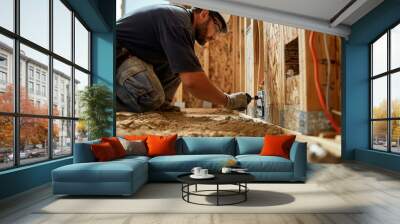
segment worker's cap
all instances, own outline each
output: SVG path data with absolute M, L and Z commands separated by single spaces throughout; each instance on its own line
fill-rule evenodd
M 221 25 L 220 30 L 223 33 L 227 33 L 228 29 L 227 28 L 227 23 L 229 19 L 229 17 L 225 16 L 225 17 L 218 12 L 214 11 L 209 11 L 209 13 L 213 18 L 218 20 Z
M 226 14 L 222 14 L 218 12 L 209 10 L 209 15 L 214 19 L 218 20 L 218 22 L 220 25 L 220 32 L 225 33 L 227 33 L 228 29 L 227 28 L 227 24 L 229 20 L 230 16 Z M 199 10 L 203 10 L 200 8 L 195 8 L 197 7 L 193 8 L 192 7 L 192 11 L 194 9 Z

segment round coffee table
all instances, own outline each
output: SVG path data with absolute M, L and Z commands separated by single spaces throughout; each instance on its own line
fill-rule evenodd
M 201 205 L 215 205 L 219 206 L 228 205 L 232 205 L 244 202 L 247 200 L 247 193 L 249 190 L 246 184 L 255 180 L 255 178 L 253 175 L 246 173 L 233 173 L 225 174 L 219 173 L 213 174 L 215 177 L 211 179 L 194 179 L 190 177 L 191 173 L 188 174 L 183 174 L 178 176 L 176 179 L 182 183 L 182 199 L 189 203 Z M 216 204 L 207 204 L 197 203 L 190 200 L 190 196 L 216 197 Z M 239 200 L 229 203 L 220 203 L 221 197 L 231 197 L 234 196 L 240 196 Z M 197 185 L 213 185 L 217 186 L 215 190 L 198 190 Z M 220 185 L 234 185 L 238 186 L 237 190 L 228 190 L 220 189 Z M 196 186 L 194 191 L 190 191 L 190 186 L 194 186 L 192 185 Z M 215 192 L 215 194 L 205 194 L 210 192 Z

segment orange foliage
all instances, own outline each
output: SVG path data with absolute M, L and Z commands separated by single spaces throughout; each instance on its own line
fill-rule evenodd
M 43 144 L 47 142 L 48 132 L 48 118 L 43 118 L 21 117 L 20 120 L 20 143 L 22 150 L 25 145 L 32 144 Z M 26 88 L 20 87 L 20 105 L 21 113 L 26 114 L 34 114 L 47 115 L 48 108 L 47 103 L 39 105 L 35 105 L 29 98 L 28 94 L 25 89 Z M 0 146 L 5 147 L 13 147 L 13 116 L 0 116 Z M 8 85 L 5 93 L 0 94 L 0 111 L 5 112 L 13 112 L 14 102 L 13 91 L 13 85 Z M 59 128 L 55 124 L 53 127 L 54 133 L 53 138 L 57 137 L 59 133 Z M 59 114 L 59 110 L 54 110 L 55 114 Z
M 387 101 L 385 100 L 379 103 L 379 105 L 375 107 L 373 107 L 373 118 L 387 118 L 389 113 L 387 111 Z M 374 137 L 385 137 L 387 134 L 387 122 L 385 121 L 377 121 L 379 122 L 374 122 L 373 129 Z M 391 117 L 396 118 L 400 117 L 400 101 L 397 99 L 393 99 L 391 103 Z M 400 138 L 400 122 L 396 121 L 391 121 L 392 127 L 392 139 L 396 139 Z

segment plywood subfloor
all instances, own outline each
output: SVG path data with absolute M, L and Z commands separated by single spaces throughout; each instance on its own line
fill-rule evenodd
M 149 134 L 164 135 L 177 133 L 180 136 L 263 136 L 266 134 L 282 134 L 282 129 L 278 126 L 266 123 L 256 122 L 239 116 L 238 113 L 229 110 L 219 109 L 187 109 L 182 112 L 159 112 L 139 113 L 117 112 L 117 136 Z
M 211 108 L 192 108 L 186 109 L 181 112 L 159 112 L 139 113 L 117 112 L 117 136 L 134 135 L 146 135 L 150 134 L 159 135 L 168 135 L 177 133 L 180 136 L 263 136 L 266 134 L 274 135 L 287 133 L 296 135 L 296 141 L 307 142 L 309 147 L 312 144 L 318 144 L 325 152 L 325 156 L 316 156 L 309 149 L 308 157 L 310 162 L 335 163 L 340 162 L 341 150 L 341 142 L 330 139 L 313 136 L 307 136 L 269 123 L 260 119 L 254 119 L 243 113 L 223 109 Z

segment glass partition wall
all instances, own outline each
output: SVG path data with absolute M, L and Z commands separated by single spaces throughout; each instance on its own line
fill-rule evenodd
M 40 162 L 72 155 L 74 141 L 87 139 L 85 125 L 79 123 L 79 92 L 90 85 L 91 76 L 90 65 L 90 33 L 87 27 L 63 0 L 0 0 L 0 7 L 0 165 L 0 170 L 9 169 L 24 165 Z
M 370 84 L 371 106 L 371 147 L 373 150 L 377 150 L 394 153 L 400 153 L 400 24 L 397 25 L 389 29 L 370 44 L 371 66 Z

